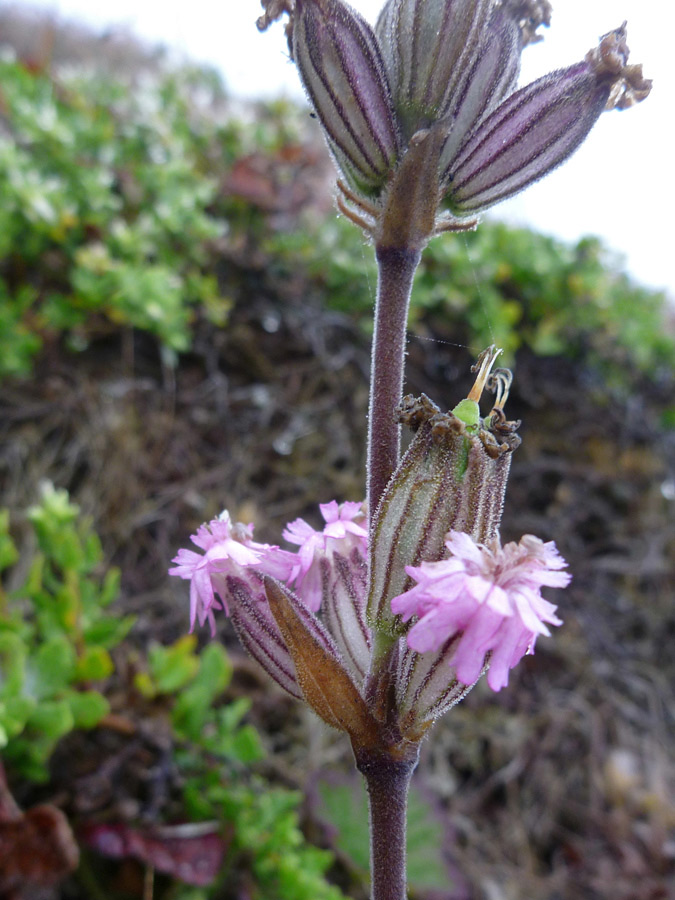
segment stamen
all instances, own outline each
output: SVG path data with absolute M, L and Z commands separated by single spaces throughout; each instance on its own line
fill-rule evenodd
M 495 401 L 492 409 L 490 415 L 492 415 L 497 411 L 503 411 L 504 406 L 508 398 L 513 378 L 512 372 L 508 369 L 504 368 L 498 368 L 488 378 L 486 384 L 486 389 L 490 392 L 495 394 Z
M 498 348 L 494 345 L 491 345 L 479 355 L 476 364 L 471 367 L 471 373 L 478 372 L 476 379 L 468 395 L 467 399 L 475 402 L 479 401 L 484 390 L 490 374 L 491 369 L 498 356 L 502 353 L 502 349 Z

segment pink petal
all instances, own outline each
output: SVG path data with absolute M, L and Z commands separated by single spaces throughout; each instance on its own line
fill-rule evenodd
M 363 503 L 356 501 L 347 501 L 342 504 L 341 514 L 341 518 L 345 520 L 353 520 L 355 516 L 361 514 Z
M 438 649 L 445 643 L 446 637 L 445 630 L 441 631 L 437 626 L 437 613 L 432 611 L 419 620 L 412 628 L 408 634 L 407 639 L 408 645 L 413 649 L 422 653 Z
M 533 595 L 531 591 L 521 591 L 519 590 L 512 593 L 512 598 L 519 617 L 524 627 L 531 633 L 538 633 L 546 635 L 550 634 L 549 630 L 543 624 L 533 608 L 533 602 L 536 601 L 536 595 Z
M 490 661 L 490 666 L 487 677 L 489 687 L 496 692 L 508 684 L 509 671 L 522 657 L 525 653 L 532 634 L 526 630 L 516 619 L 504 624 L 504 625 L 495 644 Z
M 301 545 L 311 537 L 317 533 L 305 520 L 298 518 L 287 525 L 283 532 L 283 536 L 288 542 Z
M 325 522 L 330 523 L 337 522 L 340 517 L 340 513 L 339 506 L 336 500 L 333 500 L 328 503 L 318 505 Z
M 445 545 L 452 554 L 459 558 L 473 563 L 481 569 L 484 562 L 484 555 L 485 551 L 467 534 L 462 532 L 451 531 L 446 538 Z

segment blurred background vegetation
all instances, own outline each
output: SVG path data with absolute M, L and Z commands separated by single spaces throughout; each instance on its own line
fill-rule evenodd
M 167 563 L 195 528 L 227 506 L 237 518 L 256 522 L 258 538 L 275 542 L 283 523 L 301 514 L 315 521 L 317 501 L 361 498 L 370 329 L 375 275 L 371 247 L 333 209 L 332 169 L 313 122 L 288 103 L 242 104 L 230 96 L 214 71 L 181 65 L 123 35 L 98 36 L 8 7 L 0 10 L 0 605 L 0 788 L 0 896 L 36 898 L 179 898 L 183 900 L 363 900 L 367 897 L 364 798 L 351 772 L 348 746 L 276 689 L 244 656 L 223 622 L 217 644 L 186 636 L 186 586 L 168 582 Z M 573 586 L 559 599 L 566 626 L 513 674 L 509 689 L 495 696 L 480 686 L 438 726 L 425 746 L 410 813 L 412 900 L 663 900 L 675 892 L 674 712 L 675 562 L 675 323 L 667 297 L 634 284 L 600 241 L 587 237 L 572 246 L 490 221 L 473 233 L 432 242 L 416 279 L 406 387 L 451 407 L 467 390 L 471 360 L 485 344 L 497 341 L 516 374 L 509 414 L 522 419 L 524 443 L 514 460 L 503 530 L 505 541 L 529 531 L 557 541 L 574 574 Z M 37 821 L 38 803 L 65 815 L 59 829 Z M 77 872 L 67 860 L 74 840 L 82 857 Z M 19 837 L 29 853 L 2 857 Z

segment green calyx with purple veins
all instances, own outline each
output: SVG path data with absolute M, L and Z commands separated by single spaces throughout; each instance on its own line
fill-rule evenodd
M 604 109 L 624 109 L 647 97 L 652 83 L 643 77 L 641 66 L 629 65 L 625 24 L 605 35 L 583 61 L 551 73 L 516 90 L 521 54 L 526 45 L 539 40 L 538 27 L 550 24 L 549 0 L 387 0 L 374 29 L 357 12 L 341 0 L 262 0 L 265 11 L 258 24 L 262 30 L 284 13 L 289 15 L 288 35 L 291 52 L 340 172 L 338 204 L 342 212 L 368 232 L 378 246 L 422 247 L 436 233 L 475 228 L 477 214 L 541 178 L 575 152 Z

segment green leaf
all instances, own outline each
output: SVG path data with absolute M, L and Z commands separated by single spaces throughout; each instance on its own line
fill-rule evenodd
M 127 635 L 136 621 L 136 616 L 127 616 L 120 618 L 108 616 L 97 620 L 85 627 L 83 636 L 86 643 L 111 649 L 117 646 Z
M 28 652 L 28 648 L 20 636 L 11 631 L 0 631 L 0 696 L 9 697 L 22 692 L 25 675 L 25 664 Z
M 219 644 L 212 642 L 203 650 L 199 659 L 199 670 L 193 682 L 178 695 L 172 711 L 172 722 L 175 730 L 182 736 L 198 741 L 209 717 L 214 699 L 225 690 L 232 677 L 232 665 L 225 651 Z
M 71 731 L 76 723 L 69 704 L 66 700 L 57 700 L 55 701 L 44 701 L 34 708 L 27 721 L 27 726 L 42 734 L 47 738 L 54 741 Z
M 79 513 L 79 506 L 70 502 L 68 491 L 61 489 L 56 489 L 51 482 L 43 482 L 41 487 L 40 503 L 28 509 L 27 516 L 39 533 L 47 533 L 71 524 L 75 521 Z
M 192 687 L 199 687 L 208 698 L 210 702 L 228 686 L 232 678 L 233 666 L 224 648 L 216 642 L 210 642 L 200 654 L 200 665 L 198 674 Z
M 104 716 L 108 713 L 110 708 L 107 699 L 95 691 L 68 691 L 65 698 L 70 708 L 73 717 L 74 727 L 88 729 L 95 727 Z
M 322 780 L 319 784 L 319 792 L 321 799 L 321 814 L 336 828 L 337 834 L 335 841 L 336 847 L 349 858 L 365 877 L 369 869 L 369 855 L 368 806 L 366 793 L 360 781 L 353 779 L 349 783 L 332 784 Z
M 75 674 L 76 660 L 75 650 L 65 636 L 57 636 L 49 640 L 41 646 L 27 664 L 26 687 L 38 699 L 54 697 L 70 683 Z
M 116 567 L 109 568 L 105 575 L 98 598 L 98 605 L 103 608 L 108 606 L 117 598 L 119 594 L 121 574 L 120 569 Z
M 22 732 L 31 714 L 35 707 L 35 701 L 31 698 L 23 696 L 9 697 L 4 701 L 0 701 L 0 729 L 4 737 L 4 743 L 0 743 L 0 747 L 6 745 L 9 740 Z
M 198 657 L 195 655 L 196 639 L 195 635 L 185 635 L 168 648 L 157 644 L 152 645 L 147 656 L 151 675 L 160 693 L 174 693 L 187 684 L 196 676 L 200 665 Z
M 255 728 L 251 725 L 245 725 L 237 730 L 233 736 L 232 743 L 232 755 L 235 759 L 244 764 L 250 764 L 259 761 L 265 757 L 265 751 L 261 742 L 260 736 Z
M 9 533 L 9 510 L 0 510 L 0 572 L 1 572 L 16 562 L 18 558 L 18 552 L 14 543 Z
M 77 661 L 74 676 L 74 680 L 78 682 L 84 682 L 101 680 L 106 678 L 114 671 L 114 665 L 109 653 L 104 647 L 98 646 L 88 646 Z
M 223 733 L 232 732 L 251 708 L 251 700 L 247 697 L 240 697 L 218 710 L 219 725 Z
M 43 783 L 49 781 L 49 773 L 45 764 L 53 749 L 55 741 L 42 735 L 32 734 L 29 740 L 21 735 L 9 742 L 3 753 L 3 758 L 7 760 L 17 772 L 25 778 L 34 782 Z
M 144 698 L 151 700 L 155 698 L 158 692 L 155 683 L 150 674 L 144 671 L 135 673 L 133 681 L 134 686 Z
M 407 845 L 408 877 L 411 885 L 419 889 L 448 889 L 450 876 L 443 858 L 443 837 L 442 822 L 431 806 L 413 785 L 408 800 Z

